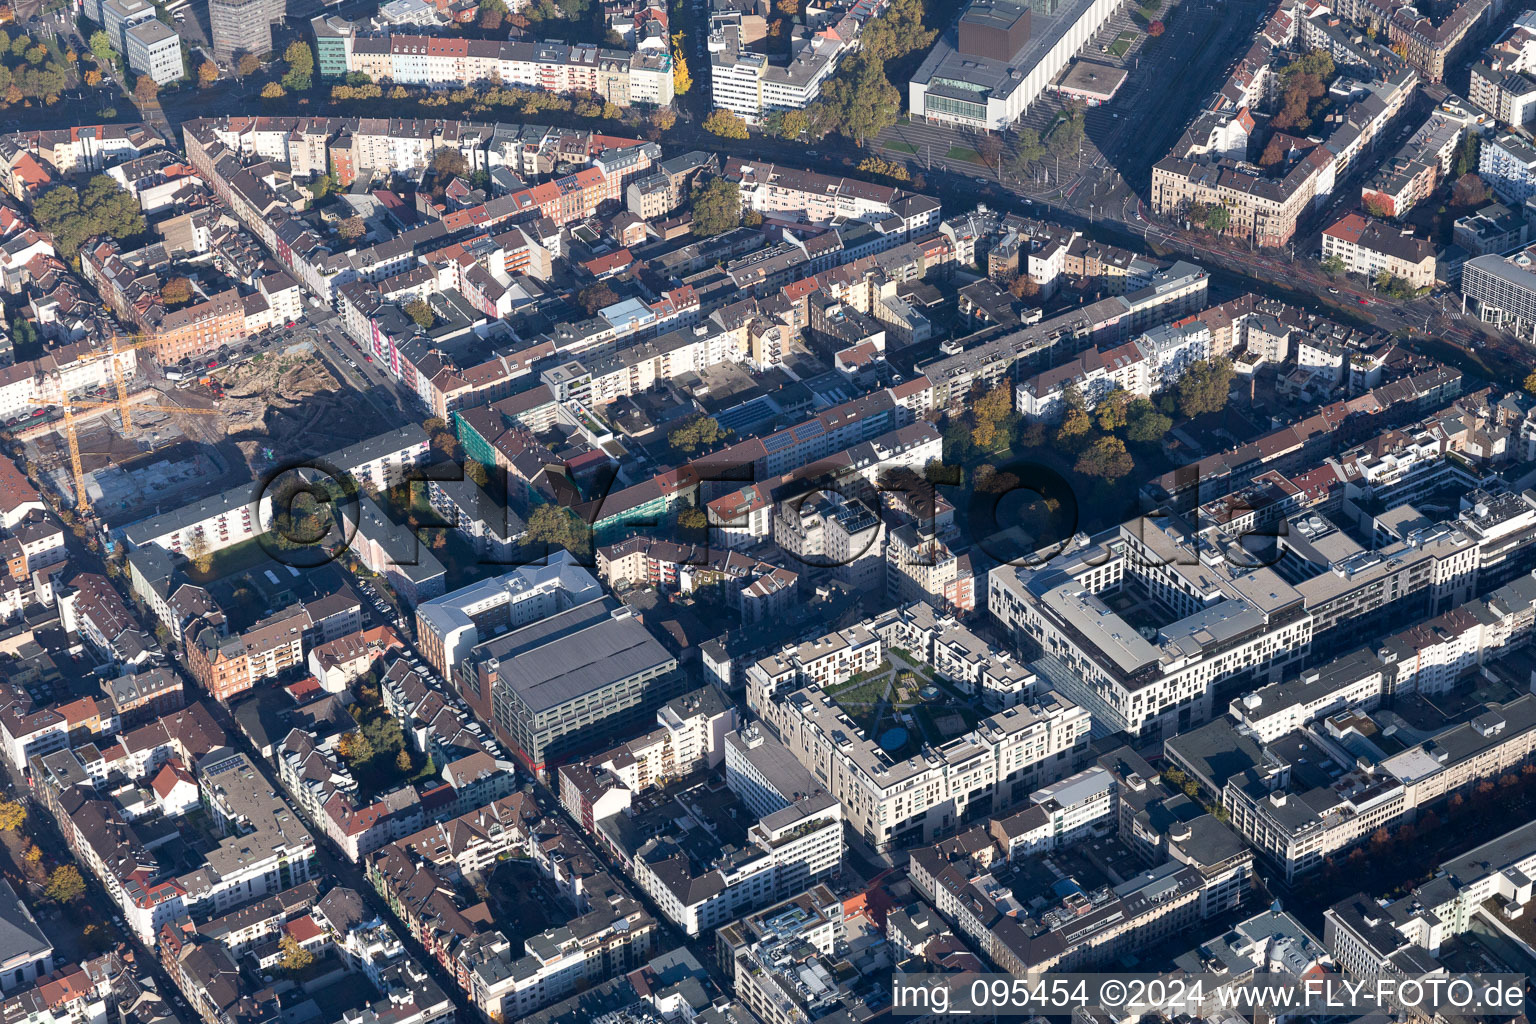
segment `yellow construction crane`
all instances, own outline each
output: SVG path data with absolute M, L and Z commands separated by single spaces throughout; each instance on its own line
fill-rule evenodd
M 125 428 L 128 421 L 127 409 L 128 405 L 126 394 L 120 390 L 120 400 L 116 402 L 82 402 L 72 400 L 66 397 L 62 400 L 61 407 L 76 492 L 76 507 L 81 513 L 89 512 L 90 504 L 86 492 L 82 462 L 73 413 L 74 409 L 103 408 L 118 407 L 122 412 Z M 218 410 L 193 409 L 177 406 L 143 405 L 143 410 L 170 413 L 183 413 L 197 415 L 216 415 Z
M 128 400 L 127 382 L 123 374 L 121 363 L 118 357 L 123 353 L 155 344 L 154 340 L 144 340 L 136 334 L 133 341 L 119 346 L 115 332 L 111 340 L 111 366 L 114 384 L 118 398 L 118 404 L 124 432 L 132 429 L 131 416 Z

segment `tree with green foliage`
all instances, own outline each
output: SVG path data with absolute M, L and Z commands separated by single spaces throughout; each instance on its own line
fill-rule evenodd
M 1330 254 L 1321 261 L 1321 269 L 1330 277 L 1336 277 L 1347 269 L 1343 260 L 1338 255 Z
M 50 875 L 44 893 L 45 898 L 60 905 L 74 902 L 86 894 L 86 885 L 77 867 L 68 864 L 56 867 Z
M 1391 298 L 1401 300 L 1407 300 L 1416 297 L 1417 289 L 1405 279 L 1396 276 L 1387 271 L 1379 272 L 1374 280 L 1376 289 Z
M 1094 415 L 1100 429 L 1107 433 L 1113 432 L 1126 426 L 1129 408 L 1132 397 L 1130 392 L 1117 386 L 1102 398 L 1095 407 Z
M 1172 427 L 1172 419 L 1158 411 L 1151 401 L 1145 398 L 1138 398 L 1131 402 L 1127 410 L 1125 433 L 1126 439 L 1134 443 L 1148 444 L 1160 441 Z
M 1476 172 L 1480 164 L 1481 134 L 1474 131 L 1468 131 L 1459 149 L 1454 169 L 1453 177 L 1458 179 L 1467 174 Z
M 315 177 L 308 187 L 314 203 L 320 202 L 336 188 L 338 184 L 337 179 L 331 174 L 327 173 Z
M 726 431 L 721 428 L 717 420 L 707 416 L 700 416 L 677 428 L 668 435 L 668 441 L 674 450 L 688 454 L 714 445 L 726 437 Z
M 105 31 L 97 30 L 90 35 L 88 43 L 91 52 L 98 64 L 104 67 L 110 67 L 115 64 L 116 52 L 112 45 L 111 39 Z
M 884 61 L 863 49 L 844 62 L 837 73 L 823 85 L 821 98 L 817 105 L 822 117 L 830 128 L 862 145 L 896 123 L 901 113 L 901 96 L 885 76 Z
M 1008 175 L 1017 180 L 1022 180 L 1028 177 L 1032 166 L 1046 155 L 1046 149 L 1037 130 L 1029 127 L 1021 127 L 1016 134 L 1014 150 L 1005 161 L 1005 168 Z
M 1134 467 L 1134 461 L 1119 438 L 1105 435 L 1088 446 L 1079 457 L 1074 468 L 1078 473 L 1112 482 L 1129 474 Z
M 810 115 L 803 109 L 792 109 L 794 110 L 774 111 L 764 118 L 764 130 L 770 135 L 790 141 L 795 141 L 809 134 L 812 124 Z
M 1082 145 L 1086 135 L 1085 118 L 1082 109 L 1073 105 L 1063 112 L 1066 116 L 1059 119 L 1051 129 L 1045 140 L 1047 151 L 1054 157 L 1058 178 L 1060 174 L 1060 163 L 1063 158 L 1080 157 Z
M 283 85 L 288 89 L 299 92 L 306 91 L 311 88 L 314 65 L 313 51 L 308 43 L 301 40 L 295 40 L 286 49 L 284 59 L 289 69 L 282 79 Z
M 480 28 L 490 31 L 498 30 L 510 12 L 505 0 L 479 0 L 477 11 Z
M 707 238 L 739 227 L 741 220 L 740 188 L 737 183 L 722 177 L 715 177 L 695 186 L 692 193 L 692 234 Z
M 420 298 L 413 298 L 402 307 L 402 311 L 419 327 L 423 330 L 429 330 L 436 324 L 436 316 L 427 302 Z
M 585 555 L 590 553 L 592 542 L 592 532 L 590 526 L 582 520 L 573 509 L 561 505 L 543 504 L 534 509 L 527 522 L 527 540 L 533 543 L 562 547 L 574 554 Z
M 859 36 L 860 49 L 883 61 L 897 59 L 919 50 L 927 49 L 937 36 L 937 31 L 924 27 L 922 0 L 893 0 L 888 9 L 864 27 Z
M 87 182 L 83 191 L 69 185 L 56 185 L 37 200 L 33 207 L 33 215 L 39 225 L 53 237 L 55 249 L 65 258 L 74 257 L 86 239 L 102 234 L 121 240 L 145 231 L 145 222 L 138 202 L 112 178 L 106 175 L 95 175 Z
M 1181 415 L 1191 418 L 1224 408 L 1228 400 L 1231 383 L 1235 376 L 1230 359 L 1219 357 L 1212 360 L 1199 360 L 1191 364 L 1180 379 L 1176 388 L 1178 409 Z

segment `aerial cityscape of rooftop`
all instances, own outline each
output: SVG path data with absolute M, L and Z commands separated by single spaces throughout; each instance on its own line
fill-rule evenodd
M 1084 1024 L 1284 1024 L 1291 1020 L 1525 1024 L 1536 966 L 1536 6 L 1480 0 L 0 0 L 0 1024 L 935 1024 L 950 1017 Z

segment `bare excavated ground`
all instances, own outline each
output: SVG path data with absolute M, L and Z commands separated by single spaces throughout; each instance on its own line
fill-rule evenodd
M 225 394 L 215 402 L 227 422 L 228 436 L 240 450 L 254 474 L 273 466 L 328 452 L 381 432 L 390 426 L 362 395 L 343 387 L 319 359 L 307 354 L 269 356 L 241 363 L 218 375 Z

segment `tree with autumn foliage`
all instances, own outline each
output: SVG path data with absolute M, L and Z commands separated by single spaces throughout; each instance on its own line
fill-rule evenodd
M 1081 454 L 1074 467 L 1078 473 L 1103 479 L 1112 482 L 1130 473 L 1134 468 L 1134 462 L 1119 437 L 1105 436 L 1095 441 Z
M 998 446 L 1000 441 L 1006 442 L 1009 432 L 1002 427 L 1012 411 L 1011 397 L 1008 388 L 999 386 L 986 391 L 972 403 L 971 414 L 973 422 L 970 439 L 974 446 L 985 449 L 992 449 Z
M 0 801 L 0 830 L 13 831 L 21 827 L 26 818 L 26 808 L 20 801 L 6 801 Z
M 692 88 L 692 80 L 686 58 L 684 36 L 682 32 L 677 32 L 671 36 L 673 68 L 673 89 L 676 96 L 684 95 Z
M 337 742 L 337 754 L 351 766 L 367 762 L 373 757 L 374 751 L 372 745 L 365 735 L 358 730 L 344 734 Z
M 43 895 L 46 899 L 59 904 L 72 903 L 86 894 L 86 885 L 78 869 L 73 865 L 61 865 L 51 873 Z
M 197 66 L 197 78 L 200 86 L 205 88 L 212 85 L 218 79 L 218 68 L 212 61 L 204 60 Z
M 174 309 L 190 302 L 194 294 L 191 280 L 182 275 L 176 275 L 167 279 L 161 287 L 161 300 L 166 307 Z
M 313 964 L 315 960 L 314 954 L 303 946 L 290 934 L 285 933 L 278 944 L 282 953 L 280 964 L 283 969 L 290 972 L 301 972 Z
M 703 124 L 704 128 L 711 133 L 723 138 L 741 140 L 748 139 L 748 130 L 745 121 L 738 115 L 731 111 L 724 109 L 717 109 L 706 118 Z
M 1289 150 L 1284 137 L 1279 133 L 1272 135 L 1259 160 L 1259 166 L 1268 168 L 1280 164 L 1285 158 Z

